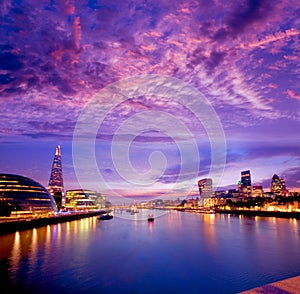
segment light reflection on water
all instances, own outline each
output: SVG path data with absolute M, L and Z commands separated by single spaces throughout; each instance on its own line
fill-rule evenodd
M 55 292 L 80 293 L 235 293 L 284 278 L 300 275 L 299 233 L 300 235 L 299 221 L 292 219 L 280 219 L 257 217 L 249 218 L 218 214 L 197 214 L 174 211 L 156 215 L 154 222 L 147 222 L 146 217 L 151 211 L 144 210 L 135 215 L 116 217 L 107 221 L 101 221 L 94 217 L 1 236 L 0 241 L 1 293 L 20 290 L 24 293 L 51 293 Z
M 18 232 L 16 232 L 14 238 L 13 246 L 12 249 L 10 257 L 11 265 L 11 272 L 13 278 L 16 274 L 21 260 L 21 246 L 20 233 Z

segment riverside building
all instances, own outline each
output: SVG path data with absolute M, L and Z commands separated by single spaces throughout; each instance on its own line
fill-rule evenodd
M 66 193 L 66 203 L 65 208 L 69 210 L 89 210 L 105 208 L 105 198 L 102 194 L 95 192 L 97 191 L 78 189 L 76 190 L 67 190 Z
M 47 189 L 37 182 L 29 178 L 20 175 L 10 174 L 0 174 L 0 216 L 8 216 L 15 217 L 30 216 L 28 217 L 37 216 L 46 216 L 53 215 L 57 211 L 57 207 L 54 199 Z
M 250 170 L 246 170 L 241 172 L 241 180 L 239 183 L 239 190 L 240 196 L 247 197 L 251 197 L 252 193 L 251 176 Z
M 59 207 L 64 207 L 66 201 L 65 200 L 64 190 L 63 179 L 62 167 L 61 152 L 60 145 L 58 145 L 55 150 L 55 153 L 52 166 L 51 173 L 48 186 L 48 190 L 50 193 L 54 198 L 56 202 Z

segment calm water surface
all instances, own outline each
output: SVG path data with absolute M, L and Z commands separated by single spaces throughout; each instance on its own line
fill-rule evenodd
M 260 218 L 245 218 L 219 214 L 213 215 L 186 213 L 172 211 L 155 219 L 154 223 L 149 223 L 145 220 L 130 220 L 136 216 L 123 215 L 122 218 L 116 216 L 111 220 L 101 221 L 94 217 L 6 235 L 0 237 L 0 263 L 1 293 L 18 290 L 22 293 L 169 293 L 235 293 L 268 283 L 300 274 L 300 222 L 292 219 Z

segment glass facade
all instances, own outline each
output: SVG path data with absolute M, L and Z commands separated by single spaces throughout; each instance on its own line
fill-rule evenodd
M 241 192 L 244 197 L 248 197 L 251 196 L 252 192 L 251 177 L 250 169 L 246 171 L 242 171 L 241 174 Z
M 79 189 L 77 190 L 70 190 L 66 191 L 66 209 L 73 209 L 77 210 L 88 209 L 88 210 L 95 209 L 104 208 L 105 206 L 105 197 L 101 194 L 91 190 L 85 190 Z
M 285 180 L 283 178 L 279 178 L 279 176 L 275 174 L 274 174 L 272 178 L 271 185 L 271 191 L 274 195 L 287 196 L 289 195 L 288 190 L 287 191 Z
M 61 152 L 60 145 L 58 145 L 55 150 L 55 153 L 52 166 L 51 173 L 48 186 L 48 189 L 51 195 L 55 197 L 60 194 L 62 203 L 60 204 L 63 206 L 65 205 L 65 201 L 64 190 L 63 180 L 62 167 Z
M 37 182 L 29 178 L 18 175 L 10 174 L 0 174 L 0 215 L 5 216 L 23 215 L 25 214 L 29 215 L 42 214 L 53 214 L 57 209 L 54 199 L 47 190 L 47 189 Z
M 208 198 L 212 196 L 213 192 L 212 179 L 210 178 L 206 178 L 198 181 L 198 185 L 200 196 L 200 197 L 204 198 Z

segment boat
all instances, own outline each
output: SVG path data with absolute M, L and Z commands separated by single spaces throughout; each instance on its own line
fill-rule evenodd
M 103 214 L 98 217 L 99 220 L 109 220 L 113 218 L 113 215 L 108 213 L 104 214 Z
M 131 215 L 133 215 L 137 213 L 139 213 L 139 211 L 136 206 L 137 205 L 132 205 L 130 211 Z
M 148 220 L 149 222 L 153 222 L 154 220 L 154 215 L 153 214 L 149 214 L 148 216 Z
M 201 209 L 197 210 L 198 213 L 213 214 L 217 213 L 214 211 L 216 210 L 210 209 Z

